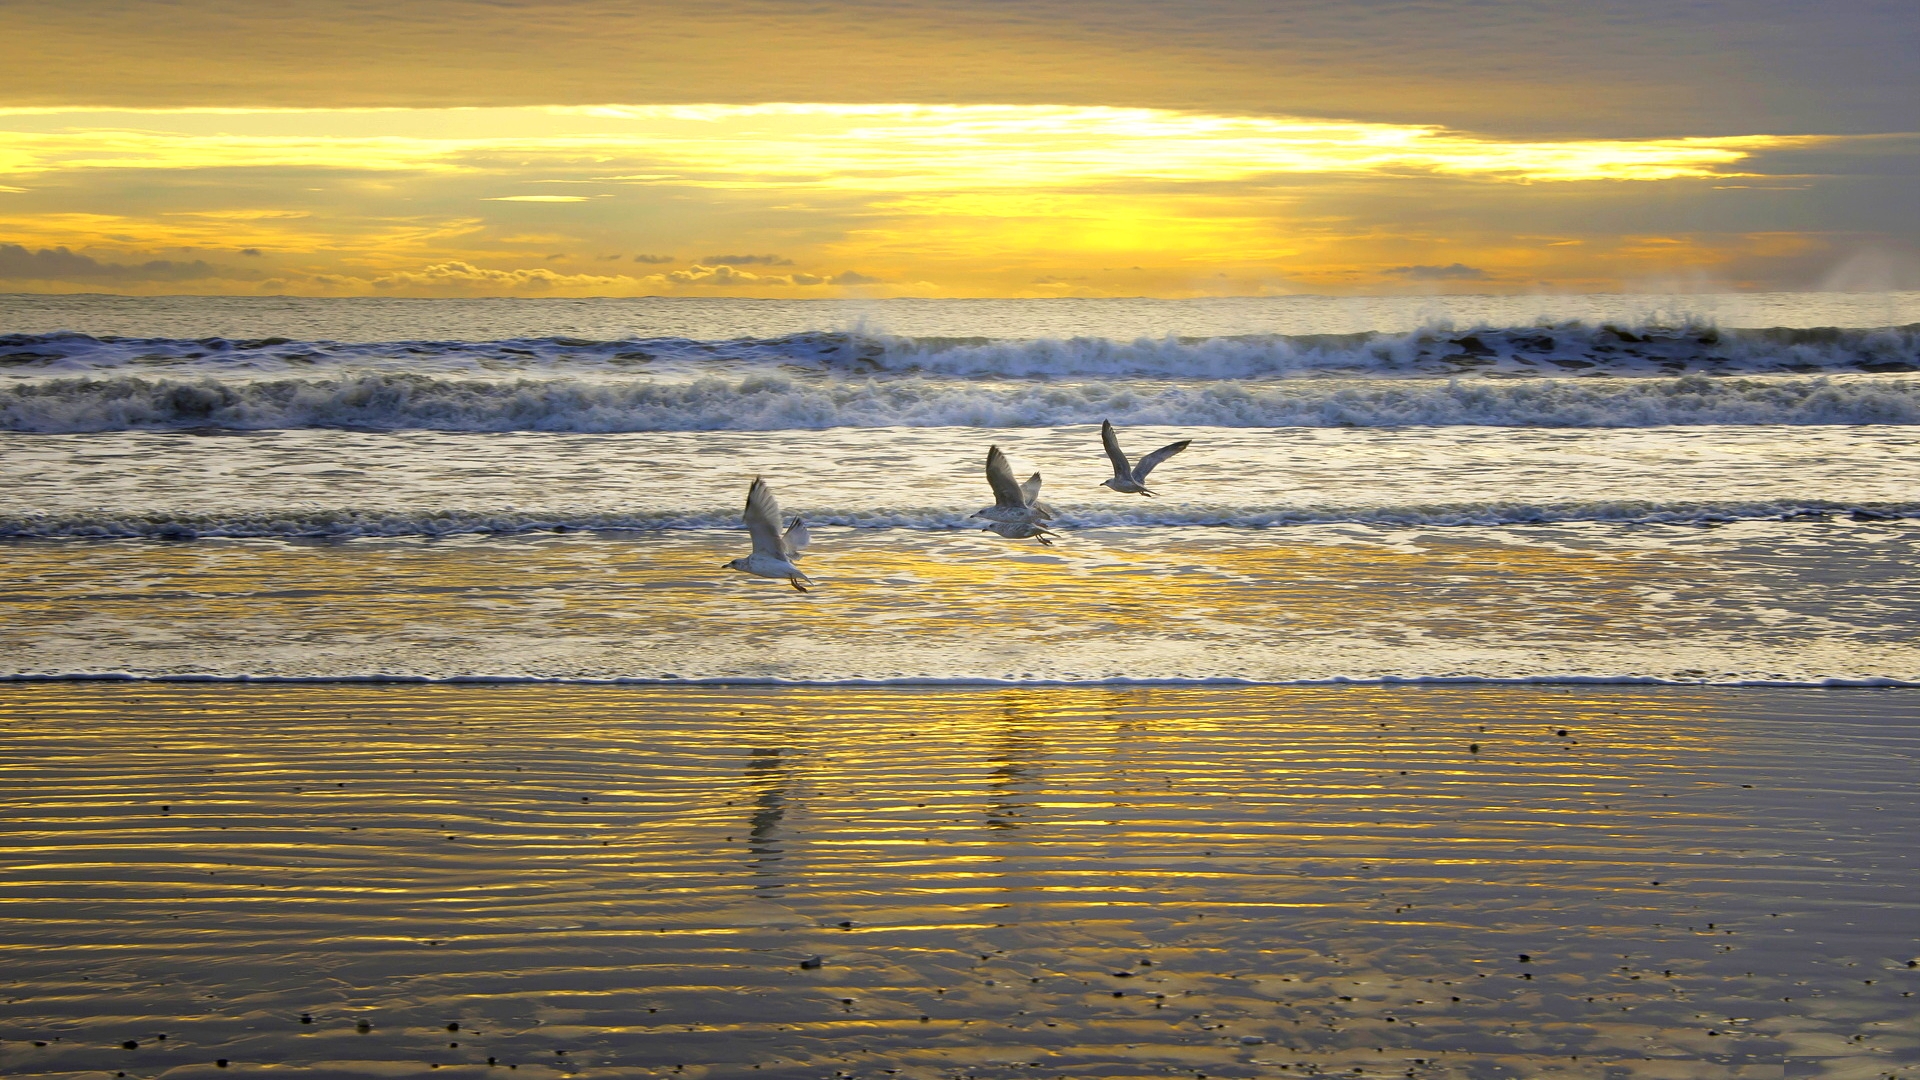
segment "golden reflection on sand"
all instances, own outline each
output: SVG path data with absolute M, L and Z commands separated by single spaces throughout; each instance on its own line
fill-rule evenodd
M 1920 810 L 1908 781 L 1920 712 L 1911 693 L 1526 687 L 1310 688 L 695 689 L 591 687 L 69 684 L 2 688 L 0 944 L 8 960 L 0 1066 L 8 1075 L 263 1066 L 345 1073 L 552 1067 L 635 1076 L 831 1075 L 1028 1075 L 1029 1061 L 1087 1076 L 1372 1074 L 1746 1077 L 1912 1067 L 1909 844 Z

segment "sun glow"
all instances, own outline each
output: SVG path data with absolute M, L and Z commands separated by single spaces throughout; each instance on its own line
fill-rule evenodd
M 1439 273 L 1482 284 L 1502 280 L 1479 251 L 1502 251 L 1515 283 L 1551 272 L 1552 260 L 1501 234 L 1472 237 L 1457 226 L 1384 228 L 1376 218 L 1440 196 L 1465 206 L 1506 205 L 1526 191 L 1589 192 L 1662 182 L 1714 182 L 1741 175 L 1754 155 L 1832 141 L 1803 136 L 1531 141 L 1498 139 L 1436 126 L 1080 106 L 766 104 L 739 105 L 323 110 L 0 111 L 0 278 L 74 289 L 109 281 L 121 289 L 457 295 L 461 294 L 630 295 L 651 293 L 1001 295 L 1188 295 L 1290 288 L 1392 288 Z M 147 282 L 141 266 L 168 261 Z M 778 253 L 738 260 L 724 251 Z
M 1728 171 L 1755 150 L 1805 143 L 1805 138 L 1783 136 L 1526 142 L 1490 139 L 1435 127 L 1184 113 L 1169 110 L 1036 106 L 919 106 L 768 105 L 343 112 L 142 113 L 143 126 L 89 126 L 87 114 L 13 113 L 15 130 L 0 132 L 0 174 L 23 177 L 63 169 L 321 168 L 384 171 L 522 171 L 535 160 L 555 166 L 604 165 L 603 182 L 744 187 L 770 186 L 889 192 L 991 188 L 1057 188 L 1125 182 L 1207 183 L 1292 174 L 1431 174 L 1516 182 L 1643 180 L 1739 175 Z M 484 128 L 490 120 L 510 134 L 445 134 L 445 130 Z M 294 133 L 259 134 L 235 128 L 293 127 Z M 36 128 L 63 119 L 62 130 L 16 130 L 30 119 Z M 304 132 L 331 119 L 338 133 Z M 563 201 L 569 197 L 518 195 L 522 201 Z M 380 134 L 355 132 L 368 126 L 404 130 Z

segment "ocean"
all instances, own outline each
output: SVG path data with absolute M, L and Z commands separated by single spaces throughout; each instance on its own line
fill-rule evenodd
M 1520 681 L 1906 685 L 1920 682 L 1920 445 L 1920 293 L 1163 300 L 450 300 L 45 296 L 0 297 L 1 663 L 12 678 L 129 678 L 961 683 Z M 748 548 L 739 510 L 754 475 L 813 530 L 809 594 L 721 568 Z M 1037 470 L 1060 537 L 1052 548 L 980 531 L 985 454 L 998 444 L 1022 477 Z M 1180 438 L 1193 444 L 1154 473 L 1158 499 L 1109 491 L 1097 427 L 1108 418 L 1135 456 Z
M 1745 1080 L 1913 1076 L 1920 699 L 1920 294 L 1152 301 L 344 300 L 0 296 L 0 1073 L 10 1076 L 574 1077 L 661 1080 L 1260 1080 L 1288 1076 Z M 723 568 L 749 549 L 740 508 L 755 475 L 810 526 L 809 592 Z M 981 531 L 989 447 L 1042 478 L 1054 545 Z M 1133 456 L 1190 438 L 1152 477 L 1157 499 L 1104 488 L 1103 419 Z

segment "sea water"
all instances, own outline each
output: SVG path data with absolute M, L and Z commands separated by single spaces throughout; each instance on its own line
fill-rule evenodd
M 759 301 L 0 297 L 0 673 L 14 677 L 824 682 L 1550 681 L 1904 685 L 1920 682 L 1920 446 L 1920 293 L 1372 299 Z M 738 511 L 756 474 L 812 529 L 808 593 L 722 568 L 748 548 Z M 987 448 L 998 444 L 1022 476 L 1038 470 L 1059 537 L 1051 548 L 978 531 Z M 1110 492 L 1098 428 L 1106 418 L 1135 457 L 1180 438 L 1193 444 L 1154 473 L 1155 498 Z

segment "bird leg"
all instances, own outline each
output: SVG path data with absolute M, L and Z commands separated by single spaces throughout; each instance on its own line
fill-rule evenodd
M 808 588 L 801 584 L 801 579 L 797 577 L 788 578 L 790 584 L 795 590 L 803 593 L 808 592 Z

